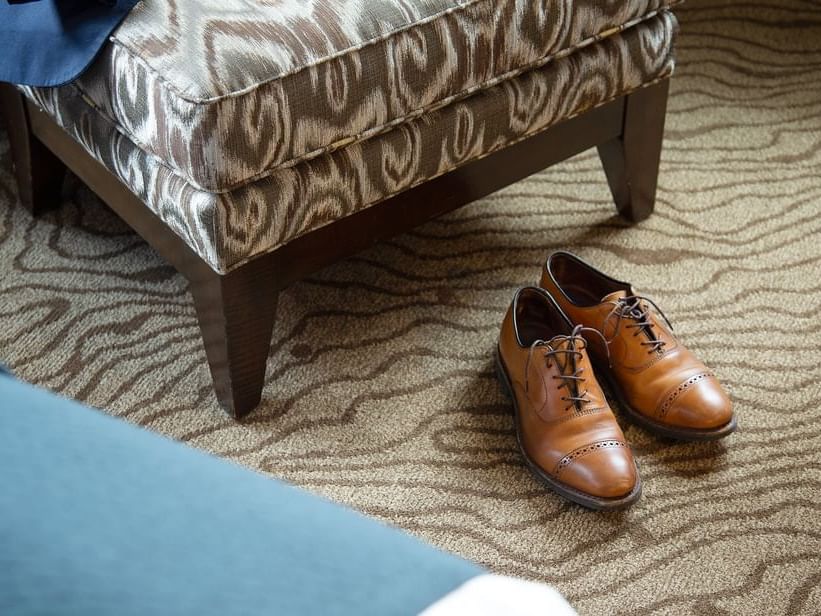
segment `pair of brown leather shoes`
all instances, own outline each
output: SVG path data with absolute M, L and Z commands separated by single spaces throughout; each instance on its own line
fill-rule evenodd
M 557 251 L 548 257 L 541 276 L 541 287 L 524 287 L 516 293 L 502 323 L 497 358 L 499 377 L 513 399 L 517 437 L 526 461 L 534 474 L 558 493 L 575 502 L 594 509 L 618 509 L 634 503 L 640 496 L 641 484 L 631 450 L 595 377 L 603 377 L 629 417 L 645 428 L 661 436 L 687 440 L 710 440 L 724 437 L 737 427 L 731 402 L 712 372 L 673 336 L 669 323 L 651 299 L 635 294 L 630 284 L 611 278 L 570 253 Z

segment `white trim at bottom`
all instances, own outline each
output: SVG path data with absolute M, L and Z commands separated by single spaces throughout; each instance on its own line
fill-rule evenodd
M 553 588 L 544 584 L 509 577 L 490 574 L 483 574 L 469 580 L 425 609 L 419 616 L 575 616 L 575 612 L 561 595 Z

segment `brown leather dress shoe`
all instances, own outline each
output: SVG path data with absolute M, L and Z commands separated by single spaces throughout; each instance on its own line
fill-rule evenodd
M 639 424 L 658 435 L 683 440 L 714 440 L 729 434 L 737 427 L 731 401 L 712 372 L 673 336 L 669 322 L 652 301 L 635 293 L 630 284 L 613 279 L 570 253 L 556 252 L 548 257 L 542 272 L 541 285 L 551 294 L 572 323 L 598 330 L 608 343 L 591 337 L 590 353 L 597 369 L 597 375 L 604 378 L 627 413 Z
M 640 497 L 641 485 L 631 450 L 595 378 L 586 351 L 586 341 L 581 335 L 582 326 L 573 327 L 550 296 L 542 289 L 529 287 L 518 290 L 503 320 L 496 359 L 500 380 L 513 400 L 517 438 L 519 446 L 530 469 L 539 479 L 567 499 L 593 509 L 616 509 L 628 506 Z

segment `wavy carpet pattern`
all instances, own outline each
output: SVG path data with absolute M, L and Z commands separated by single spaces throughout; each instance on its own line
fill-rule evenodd
M 244 423 L 236 423 L 218 411 L 186 283 L 82 186 L 69 180 L 62 209 L 34 221 L 18 204 L 5 137 L 0 142 L 0 355 L 21 377 L 219 455 L 344 502 L 500 571 L 556 584 L 582 614 L 818 614 L 821 610 L 821 160 L 821 2 L 805 0 L 735 2 L 692 0 L 678 10 L 682 25 L 656 214 L 633 228 L 617 221 L 596 156 L 590 152 L 320 272 L 282 293 L 263 406 Z M 733 397 L 740 417 L 740 431 L 721 444 L 699 445 L 664 442 L 625 422 L 646 486 L 642 500 L 627 513 L 588 513 L 547 492 L 526 472 L 515 446 L 510 408 L 494 379 L 491 358 L 499 321 L 516 286 L 535 282 L 542 258 L 556 247 L 575 251 L 658 300 L 683 339 L 712 366 Z

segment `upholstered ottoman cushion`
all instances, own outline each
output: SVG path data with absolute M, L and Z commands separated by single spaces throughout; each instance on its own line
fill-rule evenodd
M 273 2 L 247 0 L 145 0 L 114 34 L 112 43 L 92 69 L 74 86 L 138 146 L 159 158 L 195 188 L 221 193 L 269 175 L 275 170 L 378 135 L 412 119 L 559 58 L 646 19 L 675 2 L 671 0 L 288 0 Z
M 638 24 L 526 72 L 395 126 L 390 130 L 293 164 L 282 165 L 256 180 L 230 190 L 210 191 L 199 188 L 170 161 L 147 151 L 142 140 L 136 142 L 127 127 L 96 107 L 72 85 L 51 89 L 26 89 L 27 94 L 112 171 L 201 257 L 218 272 L 226 272 L 305 233 L 502 148 L 565 120 L 669 75 L 674 68 L 673 43 L 677 27 L 675 17 L 666 10 Z M 178 151 L 202 149 L 206 157 L 210 141 L 180 125 L 172 142 Z M 287 147 L 287 143 L 269 139 L 266 133 L 247 130 L 242 138 L 255 138 L 273 147 Z M 223 156 L 237 155 L 237 145 L 224 145 Z M 158 109 L 153 125 L 158 126 L 168 114 Z

